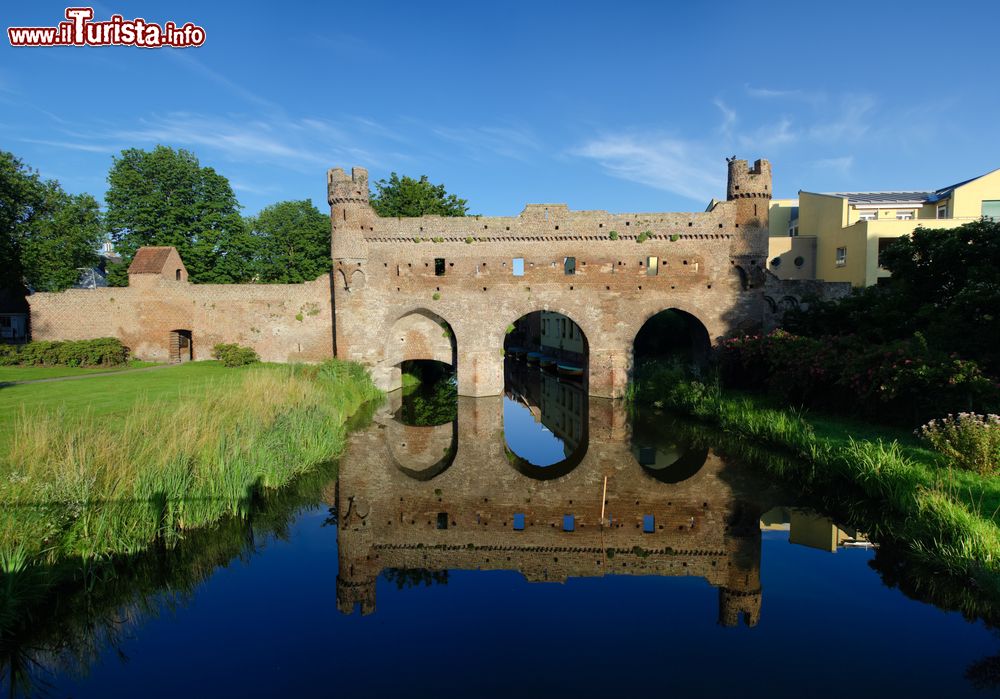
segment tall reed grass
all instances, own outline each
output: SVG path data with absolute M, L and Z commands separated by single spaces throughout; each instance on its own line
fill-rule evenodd
M 55 558 L 68 555 L 87 558 L 140 551 L 158 540 L 169 544 L 189 530 L 207 525 L 228 514 L 242 515 L 257 492 L 281 487 L 299 474 L 338 456 L 344 445 L 344 422 L 364 403 L 381 397 L 362 366 L 333 361 L 317 366 L 264 366 L 248 370 L 239 382 L 221 382 L 186 393 L 182 388 L 179 399 L 164 405 L 142 400 L 126 418 L 27 410 L 20 415 L 5 453 L 0 454 L 0 551 Z

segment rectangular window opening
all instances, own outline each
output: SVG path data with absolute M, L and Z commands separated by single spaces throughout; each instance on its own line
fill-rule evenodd
M 448 529 L 449 518 L 447 512 L 441 512 L 437 514 L 437 524 L 436 528 L 439 530 L 444 530 Z
M 836 266 L 840 267 L 841 266 L 846 266 L 847 248 L 845 247 L 838 247 L 836 250 Z
M 1000 222 L 1000 200 L 982 200 L 982 216 L 987 219 L 996 222 Z
M 936 211 L 936 215 L 937 219 L 948 219 L 948 208 L 947 204 L 937 205 Z
M 525 515 L 522 513 L 517 513 L 513 515 L 513 520 L 512 527 L 514 531 L 523 531 L 525 527 Z
M 658 256 L 648 256 L 647 259 L 647 265 L 646 272 L 647 276 L 656 276 L 658 273 Z
M 564 257 L 564 273 L 567 275 L 574 275 L 576 270 L 576 261 L 575 257 Z
M 512 265 L 512 270 L 513 276 L 524 276 L 525 269 L 524 266 L 524 258 L 513 258 Z
M 435 276 L 444 276 L 445 274 L 446 267 L 444 258 L 434 258 L 434 264 Z
M 570 514 L 563 516 L 563 531 L 567 532 L 571 532 L 575 531 L 575 516 Z
M 653 514 L 648 514 L 643 516 L 643 533 L 653 533 L 655 530 L 655 519 Z

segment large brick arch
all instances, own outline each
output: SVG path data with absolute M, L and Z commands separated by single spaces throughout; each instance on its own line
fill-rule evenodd
M 457 357 L 455 333 L 452 324 L 440 315 L 423 307 L 413 307 L 397 316 L 388 326 L 382 334 L 382 352 L 376 367 L 377 374 L 384 375 L 388 374 L 393 388 L 397 388 L 400 382 L 399 367 L 403 361 L 424 360 L 436 361 L 455 366 Z

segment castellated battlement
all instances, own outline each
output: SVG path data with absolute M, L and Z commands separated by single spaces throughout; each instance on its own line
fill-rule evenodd
M 332 207 L 335 203 L 344 202 L 351 202 L 367 204 L 369 200 L 369 192 L 368 173 L 367 169 L 360 167 L 353 167 L 349 177 L 343 168 L 332 168 L 327 172 L 328 202 Z
M 768 160 L 760 159 L 756 160 L 752 168 L 748 166 L 748 161 L 731 158 L 728 161 L 728 173 L 727 200 L 731 201 L 736 199 L 747 198 L 758 198 L 771 199 L 772 181 L 771 166 Z

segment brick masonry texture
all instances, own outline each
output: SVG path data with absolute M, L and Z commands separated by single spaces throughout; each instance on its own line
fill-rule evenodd
M 332 313 L 329 277 L 325 276 L 313 282 L 289 285 L 197 285 L 153 275 L 131 275 L 129 287 L 41 293 L 30 295 L 32 334 L 34 340 L 83 339 L 111 336 L 120 338 L 139 359 L 169 362 L 170 339 L 172 331 L 189 330 L 193 339 L 193 359 L 209 359 L 213 345 L 221 342 L 242 344 L 254 348 L 264 361 L 319 361 L 332 356 Z
M 602 211 L 571 211 L 561 204 L 529 205 L 516 217 L 462 217 L 380 218 L 369 205 L 367 171 L 332 169 L 327 176 L 333 229 L 332 245 L 337 355 L 369 365 L 378 384 L 388 390 L 400 383 L 400 359 L 440 359 L 442 327 L 454 337 L 460 395 L 498 395 L 502 389 L 502 346 L 507 327 L 525 314 L 546 309 L 571 317 L 583 330 L 590 347 L 589 386 L 592 395 L 619 398 L 626 388 L 635 335 L 650 317 L 671 308 L 691 314 L 704 325 L 713 341 L 761 326 L 765 303 L 763 297 L 771 175 L 768 162 L 733 160 L 729 162 L 729 198 L 700 213 L 654 213 L 612 214 Z M 513 259 L 524 259 L 524 276 L 513 276 Z M 565 274 L 564 260 L 575 257 L 575 274 Z M 649 275 L 649 257 L 658 258 L 657 275 Z M 423 342 L 415 336 L 423 329 Z

